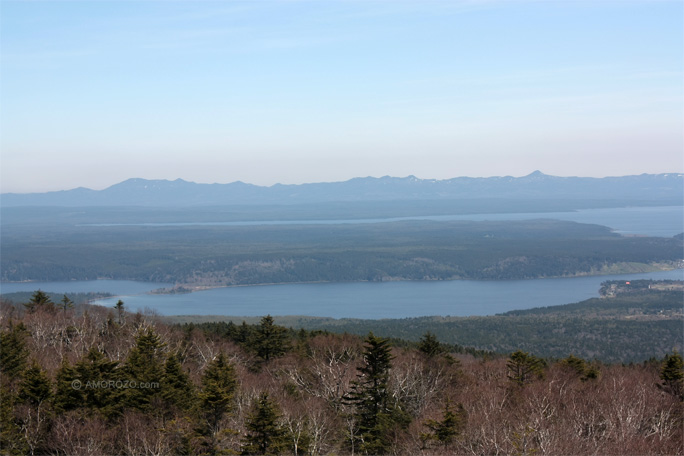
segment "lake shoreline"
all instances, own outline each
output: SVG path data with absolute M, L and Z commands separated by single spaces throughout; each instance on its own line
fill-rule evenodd
M 285 285 L 329 284 L 360 283 L 418 282 L 423 282 L 427 283 L 434 282 L 466 281 L 489 282 L 507 282 L 516 281 L 571 278 L 584 277 L 597 277 L 611 275 L 668 271 L 684 269 L 684 261 L 680 261 L 679 264 L 669 264 L 657 263 L 648 265 L 648 264 L 637 263 L 646 267 L 640 268 L 623 268 L 619 267 L 611 269 L 615 265 L 607 266 L 607 270 L 593 272 L 569 274 L 558 276 L 544 276 L 523 278 L 503 279 L 479 279 L 475 278 L 459 277 L 448 279 L 421 279 L 391 278 L 387 280 L 370 281 L 366 280 L 338 281 L 313 281 L 291 282 L 281 282 L 246 284 L 216 285 L 193 285 L 186 283 L 178 284 L 171 288 L 158 289 L 149 291 L 148 294 L 171 295 L 187 294 L 209 290 L 229 288 L 258 287 Z M 172 291 L 177 287 L 187 291 L 178 292 Z
M 676 264 L 654 263 L 655 264 L 632 263 L 643 267 L 635 268 L 619 267 L 612 269 L 614 265 L 608 266 L 600 271 L 592 272 L 569 274 L 558 276 L 545 276 L 507 279 L 482 279 L 463 277 L 458 277 L 447 279 L 421 279 L 391 278 L 373 281 L 367 280 L 335 281 L 272 282 L 264 283 L 219 285 L 194 285 L 187 283 L 179 283 L 171 287 L 164 287 L 146 291 L 135 295 L 147 294 L 152 295 L 182 295 L 211 290 L 239 288 L 264 287 L 286 285 L 333 284 L 380 283 L 408 282 L 421 283 L 463 281 L 486 282 L 505 282 L 576 278 L 585 277 L 596 277 L 614 275 L 680 270 L 684 270 L 684 261 L 680 261 Z M 70 283 L 118 281 L 128 281 L 142 283 L 159 283 L 155 282 L 128 278 L 98 278 L 90 280 L 81 280 L 75 279 L 67 281 L 52 281 L 56 283 Z M 47 281 L 37 280 L 26 280 L 24 281 L 0 282 L 0 286 L 5 285 L 17 284 L 45 283 Z M 112 295 L 112 298 L 131 296 L 131 294 Z M 184 291 L 172 291 L 178 288 Z M 41 290 L 45 292 L 54 290 Z

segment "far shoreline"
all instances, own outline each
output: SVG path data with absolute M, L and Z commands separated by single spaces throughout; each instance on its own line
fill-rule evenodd
M 631 269 L 626 267 L 617 267 L 617 269 L 611 269 L 614 265 L 606 267 L 609 270 L 604 270 L 594 273 L 594 272 L 570 274 L 558 276 L 546 276 L 522 278 L 504 279 L 481 279 L 461 277 L 457 277 L 449 279 L 419 279 L 389 278 L 385 280 L 372 281 L 368 280 L 336 281 L 319 281 L 285 282 L 242 284 L 218 285 L 201 285 L 179 284 L 170 289 L 168 288 L 162 288 L 150 291 L 143 294 L 158 294 L 163 295 L 186 294 L 210 290 L 226 288 L 253 287 L 285 285 L 325 284 L 332 283 L 376 283 L 399 282 L 439 282 L 458 281 L 503 282 L 568 278 L 585 277 L 597 277 L 611 275 L 617 275 L 636 274 L 654 272 L 680 270 L 684 271 L 684 262 L 679 262 L 681 263 L 674 266 L 662 264 L 656 264 L 652 265 L 640 264 L 647 267 Z M 171 291 L 177 287 L 189 291 L 175 292 Z M 168 293 L 161 290 L 170 290 Z
M 671 271 L 680 270 L 684 271 L 684 261 L 680 261 L 675 266 L 661 263 L 651 264 L 635 263 L 627 263 L 635 267 L 627 267 L 623 265 L 613 265 L 605 267 L 600 271 L 593 272 L 569 274 L 558 276 L 546 276 L 505 279 L 482 279 L 462 277 L 456 277 L 448 279 L 421 279 L 389 278 L 381 280 L 321 281 L 286 282 L 255 283 L 251 284 L 207 285 L 193 285 L 180 283 L 168 288 L 159 288 L 139 293 L 118 295 L 111 295 L 108 299 L 139 295 L 164 295 L 189 294 L 204 291 L 227 288 L 256 287 L 287 285 L 362 283 L 413 282 L 438 282 L 461 281 L 492 282 L 504 282 L 585 277 L 596 277 L 612 275 L 621 275 Z M 76 279 L 68 280 L 55 280 L 41 281 L 33 280 L 10 282 L 0 282 L 0 287 L 4 284 L 23 284 L 52 282 L 57 283 L 111 281 L 127 281 L 139 283 L 156 283 L 138 279 L 122 278 L 99 278 L 95 279 L 81 280 Z M 173 292 L 178 288 L 184 291 Z M 41 290 L 50 292 L 52 290 Z

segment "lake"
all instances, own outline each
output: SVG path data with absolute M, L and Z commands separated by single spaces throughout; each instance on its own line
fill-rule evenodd
M 2 292 L 43 290 L 64 293 L 86 291 L 107 291 L 120 296 L 97 301 L 96 304 L 111 307 L 121 298 L 130 311 L 152 309 L 163 315 L 229 315 L 234 316 L 301 315 L 340 318 L 361 318 L 365 319 L 402 318 L 432 315 L 458 316 L 490 315 L 512 310 L 572 303 L 598 296 L 600 284 L 607 280 L 667 279 L 684 279 L 684 269 L 648 273 L 568 278 L 501 281 L 481 281 L 467 280 L 428 282 L 415 282 L 292 284 L 219 288 L 187 294 L 167 295 L 145 294 L 149 291 L 168 285 L 125 281 L 109 281 L 22 283 L 2 284 Z

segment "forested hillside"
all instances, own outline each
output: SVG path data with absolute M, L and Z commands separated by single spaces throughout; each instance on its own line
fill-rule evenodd
M 169 327 L 154 317 L 95 307 L 60 308 L 37 292 L 26 307 L 3 303 L 0 314 L 1 424 L 0 445 L 6 454 L 383 454 L 682 454 L 682 358 L 676 352 L 656 361 L 632 365 L 608 365 L 585 360 L 568 354 L 558 361 L 546 360 L 517 349 L 505 356 L 451 352 L 432 333 L 425 333 L 417 344 L 394 348 L 387 340 L 376 336 L 331 335 L 320 331 L 295 331 L 276 325 L 268 315 L 254 325 Z
M 413 280 L 486 279 L 492 280 L 571 276 L 602 273 L 641 272 L 661 267 L 675 267 L 682 259 L 683 244 L 681 238 L 623 237 L 602 226 L 541 219 L 526 221 L 487 222 L 443 222 L 413 221 L 347 225 L 203 226 L 80 226 L 36 224 L 32 225 L 3 225 L 3 242 L 0 263 L 3 281 L 89 280 L 99 278 L 168 282 L 190 287 L 275 283 Z

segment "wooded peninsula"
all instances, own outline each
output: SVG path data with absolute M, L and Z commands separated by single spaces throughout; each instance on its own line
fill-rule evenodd
M 668 238 L 640 236 L 628 237 L 613 233 L 608 227 L 545 219 L 522 221 L 488 222 L 457 221 L 451 222 L 410 221 L 367 224 L 220 226 L 101 226 L 21 224 L 3 223 L 3 252 L 0 262 L 3 281 L 50 281 L 108 279 L 124 279 L 173 283 L 184 288 L 283 283 L 408 280 L 484 279 L 489 280 L 559 277 L 670 269 L 681 265 L 683 245 L 681 236 Z

